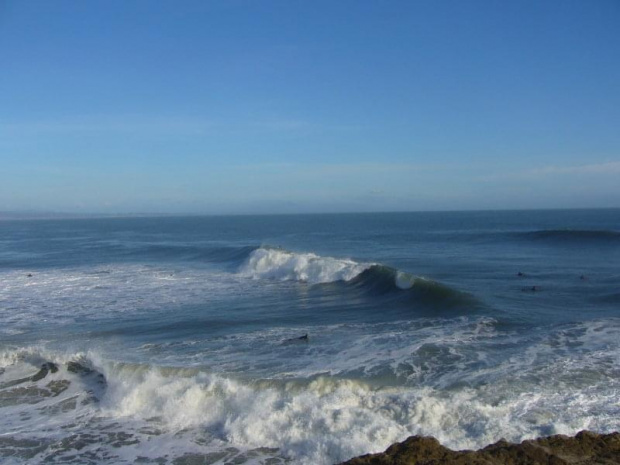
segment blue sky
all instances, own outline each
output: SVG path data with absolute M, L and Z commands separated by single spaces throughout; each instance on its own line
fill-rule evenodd
M 593 207 L 620 207 L 620 4 L 617 0 L 479 1 L 292 1 L 0 1 L 0 209 L 104 213 L 264 213 Z

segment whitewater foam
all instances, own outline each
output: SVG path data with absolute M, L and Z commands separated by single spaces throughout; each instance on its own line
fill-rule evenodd
M 547 434 L 573 434 L 584 428 L 607 432 L 617 429 L 620 407 L 613 404 L 619 381 L 607 378 L 583 386 L 565 385 L 560 390 L 551 376 L 555 370 L 534 373 L 550 377 L 535 384 L 518 382 L 520 377 L 514 373 L 515 361 L 507 361 L 502 374 L 494 383 L 456 386 L 449 389 L 421 386 L 375 387 L 363 380 L 324 376 L 287 380 L 262 379 L 244 380 L 193 369 L 180 369 L 121 363 L 107 360 L 98 354 L 57 354 L 33 348 L 26 351 L 5 352 L 0 359 L 4 368 L 2 380 L 37 371 L 40 360 L 50 359 L 58 364 L 59 370 L 34 383 L 22 384 L 30 396 L 38 396 L 52 382 L 71 381 L 59 395 L 44 395 L 24 404 L 3 406 L 3 418 L 14 441 L 26 436 L 40 445 L 30 450 L 32 463 L 59 460 L 77 463 L 74 447 L 82 441 L 85 447 L 79 451 L 99 463 L 131 463 L 139 457 L 154 460 L 165 455 L 176 457 L 185 454 L 224 454 L 213 463 L 223 463 L 233 455 L 247 457 L 246 463 L 260 463 L 251 461 L 249 451 L 261 450 L 261 456 L 279 460 L 285 457 L 301 464 L 330 464 L 367 452 L 378 451 L 412 434 L 433 435 L 449 447 L 459 449 L 480 447 L 504 437 L 512 442 Z M 106 375 L 107 385 L 98 391 L 93 402 L 93 382 L 67 370 L 67 363 L 75 358 Z M 565 364 L 573 357 L 559 356 L 553 364 Z M 526 369 L 531 360 L 524 355 L 520 369 Z M 10 387 L 1 390 L 4 399 L 10 398 Z M 7 452 L 6 442 L 0 445 L 0 455 Z M 583 342 L 590 340 L 586 333 L 595 328 L 585 328 Z
M 47 326 L 67 324 L 109 318 L 117 318 L 121 315 L 131 314 L 135 315 L 157 311 L 165 311 L 172 306 L 221 300 L 234 288 L 239 288 L 240 282 L 229 274 L 196 268 L 161 267 L 133 264 L 120 264 L 105 266 L 38 270 L 29 277 L 24 269 L 0 273 L 2 284 L 0 291 L 0 317 L 5 322 L 0 329 L 0 333 L 19 334 L 30 326 L 45 322 Z
M 280 280 L 293 280 L 305 282 L 311 284 L 326 283 L 338 281 L 349 281 L 373 265 L 371 264 L 359 263 L 352 260 L 318 256 L 312 253 L 296 253 L 274 248 L 260 248 L 253 251 L 238 272 L 242 275 L 253 278 L 264 278 Z

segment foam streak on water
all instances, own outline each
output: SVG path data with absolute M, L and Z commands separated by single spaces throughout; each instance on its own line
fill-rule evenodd
M 202 302 L 209 300 L 220 300 L 238 283 L 229 275 L 211 272 L 201 269 L 186 269 L 146 265 L 122 264 L 124 265 L 52 269 L 43 269 L 28 278 L 29 270 L 18 270 L 1 273 L 3 285 L 0 289 L 0 316 L 6 324 L 0 326 L 0 333 L 21 332 L 30 326 L 42 323 L 49 325 L 69 324 L 88 320 L 107 319 L 158 311 L 165 311 L 180 302 L 187 304 Z

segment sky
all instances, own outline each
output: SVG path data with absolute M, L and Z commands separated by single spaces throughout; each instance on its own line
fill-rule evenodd
M 0 211 L 43 211 L 115 214 L 135 213 L 220 214 L 620 207 L 620 0 L 473 0 L 341 1 L 202 0 L 198 1 L 80 0 L 0 0 Z

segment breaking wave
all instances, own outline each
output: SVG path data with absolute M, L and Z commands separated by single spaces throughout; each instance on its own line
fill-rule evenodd
M 324 257 L 311 253 L 297 253 L 275 248 L 261 247 L 251 252 L 248 258 L 238 272 L 243 276 L 254 278 L 304 282 L 311 284 L 343 283 L 348 287 L 362 290 L 374 296 L 394 295 L 400 298 L 413 299 L 420 303 L 430 304 L 432 306 L 470 306 L 476 304 L 474 297 L 432 280 L 380 264 L 357 262 L 353 260 Z
M 471 294 L 457 290 L 438 282 L 382 265 L 373 265 L 351 280 L 349 284 L 366 290 L 374 295 L 390 295 L 406 301 L 414 301 L 432 308 L 476 307 L 479 303 Z
M 292 280 L 306 282 L 310 284 L 329 283 L 337 281 L 349 281 L 373 265 L 356 262 L 348 259 L 340 259 L 329 257 L 322 257 L 312 253 L 296 253 L 276 248 L 261 247 L 251 252 L 248 258 L 239 271 L 241 275 L 254 278 L 263 278 L 281 280 Z
M 477 448 L 504 437 L 513 442 L 548 434 L 573 434 L 584 428 L 608 433 L 618 428 L 618 406 L 613 403 L 618 387 L 618 321 L 604 320 L 583 325 L 573 325 L 530 344 L 501 361 L 486 360 L 483 372 L 458 360 L 479 344 L 498 344 L 501 351 L 507 339 L 487 330 L 464 339 L 455 334 L 444 339 L 428 334 L 430 342 L 417 346 L 415 338 L 409 338 L 408 356 L 414 364 L 418 357 L 442 357 L 438 345 L 448 344 L 444 363 L 420 364 L 420 370 L 443 370 L 452 359 L 450 374 L 465 380 L 445 390 L 424 382 L 403 386 L 376 386 L 364 379 L 321 375 L 284 379 L 250 379 L 206 371 L 198 367 L 175 367 L 112 361 L 96 353 L 58 353 L 36 348 L 0 351 L 0 406 L 8 432 L 0 442 L 0 457 L 7 463 L 160 463 L 163 456 L 173 463 L 269 463 L 332 464 L 366 452 L 378 451 L 413 434 L 431 435 L 452 448 Z

